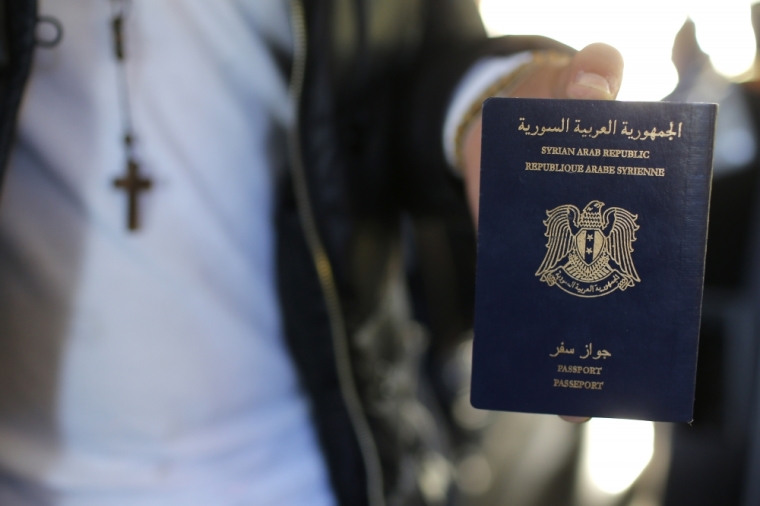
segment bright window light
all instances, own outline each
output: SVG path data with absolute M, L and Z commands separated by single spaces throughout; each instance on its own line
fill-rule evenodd
M 636 480 L 652 459 L 654 448 L 654 424 L 650 422 L 627 420 L 619 420 L 595 418 L 589 421 L 585 427 L 584 447 L 586 470 L 592 483 L 601 490 L 609 494 L 618 494 L 628 489 Z
M 686 0 L 640 0 L 636 2 L 610 2 L 606 0 L 537 0 L 520 4 L 504 0 L 481 0 L 480 7 L 485 25 L 492 35 L 509 34 L 533 34 L 549 36 L 578 49 L 592 42 L 604 42 L 612 45 L 622 52 L 626 65 L 624 82 L 619 95 L 620 100 L 659 100 L 672 91 L 677 82 L 677 73 L 671 61 L 672 46 L 675 35 L 689 16 L 695 21 L 699 41 L 704 51 L 711 55 L 715 66 L 719 71 L 731 76 L 737 75 L 747 70 L 754 60 L 755 43 L 750 20 L 750 0 L 725 0 L 699 3 Z
M 747 71 L 754 62 L 756 45 L 750 17 L 750 6 L 746 0 L 723 0 L 719 2 L 707 2 L 703 3 L 695 2 L 689 8 L 689 15 L 695 22 L 698 42 L 703 51 L 710 55 L 711 60 L 716 70 L 728 76 L 737 76 Z

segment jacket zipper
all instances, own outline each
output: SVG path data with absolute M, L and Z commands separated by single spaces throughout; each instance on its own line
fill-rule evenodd
M 295 108 L 294 122 L 289 137 L 290 161 L 299 216 L 317 273 L 325 300 L 329 319 L 340 390 L 356 437 L 358 441 L 366 472 L 368 500 L 369 506 L 384 506 L 383 479 L 378 450 L 363 409 L 354 379 L 350 357 L 348 337 L 342 315 L 338 293 L 331 266 L 318 231 L 311 203 L 301 150 L 300 125 L 299 109 L 303 90 L 307 52 L 306 27 L 302 0 L 291 0 L 291 14 L 294 39 L 294 52 L 290 88 L 290 92 Z

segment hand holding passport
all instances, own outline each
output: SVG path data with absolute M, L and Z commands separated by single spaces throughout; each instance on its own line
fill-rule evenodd
M 712 159 L 712 144 L 716 107 L 708 104 L 630 103 L 602 101 L 489 99 L 483 109 L 483 123 L 475 335 L 471 400 L 477 408 L 584 416 L 600 416 L 671 421 L 691 421 Z
M 556 61 L 549 60 L 540 65 L 510 93 L 510 97 L 531 98 L 578 99 L 612 100 L 617 96 L 623 78 L 623 60 L 619 52 L 610 46 L 603 44 L 591 44 L 567 59 Z M 481 121 L 475 120 L 462 136 L 462 163 L 468 198 L 471 205 L 472 214 L 477 222 L 479 190 L 481 150 Z

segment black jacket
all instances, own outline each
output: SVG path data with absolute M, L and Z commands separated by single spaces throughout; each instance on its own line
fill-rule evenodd
M 337 497 L 342 505 L 419 504 L 425 499 L 418 489 L 418 480 L 445 452 L 446 442 L 436 428 L 433 404 L 426 401 L 420 374 L 423 358 L 440 354 L 468 324 L 474 260 L 474 238 L 460 182 L 446 166 L 441 145 L 442 124 L 450 95 L 462 74 L 480 56 L 559 46 L 554 42 L 534 37 L 487 39 L 473 0 L 297 0 L 292 2 L 296 44 L 290 80 L 298 105 L 297 125 L 289 137 L 289 170 L 280 185 L 277 225 L 279 289 L 288 342 L 304 386 L 311 397 L 313 416 Z M 36 1 L 32 0 L 0 0 L 0 166 L 5 168 L 18 108 L 35 48 Z M 412 270 L 410 258 L 422 266 L 416 308 L 412 312 L 407 281 Z M 415 322 L 422 315 L 426 328 Z

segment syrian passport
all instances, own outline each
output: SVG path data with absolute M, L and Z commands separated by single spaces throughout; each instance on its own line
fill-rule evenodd
M 715 123 L 717 105 L 491 98 L 484 104 L 483 119 L 478 252 L 471 402 L 475 408 L 566 415 L 672 421 L 692 421 Z

